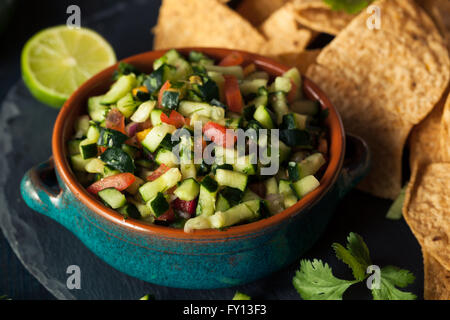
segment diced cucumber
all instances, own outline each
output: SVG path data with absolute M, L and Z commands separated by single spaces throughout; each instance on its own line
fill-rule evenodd
M 312 137 L 309 131 L 305 130 L 293 129 L 282 129 L 279 133 L 279 137 L 281 141 L 282 141 L 287 145 L 291 147 L 298 147 L 307 149 L 311 149 L 312 147 Z
M 247 175 L 234 171 L 226 170 L 222 169 L 218 169 L 216 172 L 216 176 L 215 177 L 217 182 L 222 186 L 228 186 L 234 188 L 240 189 L 241 191 L 245 191 L 247 184 L 248 179 Z
M 164 213 L 168 210 L 169 210 L 170 206 L 167 200 L 162 192 L 158 192 L 156 196 L 152 199 L 147 202 L 147 205 L 155 216 L 158 217 Z
M 85 170 L 90 173 L 96 173 L 103 174 L 104 170 L 104 166 L 105 166 L 104 162 L 97 158 L 94 158 L 88 162 L 85 166 Z
M 211 223 L 212 227 L 217 228 L 221 228 L 233 225 L 241 222 L 255 219 L 259 217 L 259 213 L 260 201 L 258 200 L 251 201 L 245 202 L 231 208 L 226 211 L 222 212 L 221 211 L 217 212 L 209 218 Z
M 111 147 L 121 147 L 121 146 L 128 138 L 128 136 L 116 130 L 106 128 L 102 128 L 100 131 L 100 135 L 97 141 L 98 146 Z
M 219 194 L 217 199 L 216 206 L 216 210 L 219 211 L 224 211 L 228 210 L 231 206 L 226 198 L 221 194 Z
M 280 127 L 284 129 L 297 129 L 304 130 L 306 127 L 309 117 L 309 116 L 296 113 L 290 113 L 283 116 L 283 118 L 282 123 Z
M 81 154 L 75 154 L 77 155 L 72 155 L 70 158 L 72 168 L 76 171 L 84 172 L 87 170 L 85 169 L 86 165 L 93 159 L 84 159 Z
M 317 115 L 320 111 L 321 110 L 319 101 L 305 100 L 297 100 L 290 105 L 291 110 L 297 113 L 313 116 Z
M 279 163 L 283 163 L 284 161 L 288 160 L 291 153 L 291 148 L 284 143 L 280 140 L 278 142 L 278 152 L 277 154 L 275 148 L 272 144 L 270 147 L 270 155 L 272 156 L 274 152 L 276 153 L 275 156 L 278 157 L 279 161 Z
M 265 181 L 266 193 L 267 194 L 278 194 L 279 192 L 278 188 L 278 184 L 275 177 L 271 177 L 273 178 L 270 178 Z
M 196 180 L 192 178 L 190 178 L 182 181 L 181 183 L 174 192 L 175 195 L 180 199 L 186 201 L 190 201 L 195 199 L 198 195 L 200 191 L 200 187 Z
M 193 114 L 197 114 L 211 119 L 215 121 L 225 118 L 225 110 L 220 107 L 213 106 L 207 103 L 202 102 L 184 101 L 179 102 L 178 112 L 187 117 L 192 117 Z
M 229 207 L 234 206 L 240 203 L 243 197 L 244 193 L 244 192 L 239 189 L 227 186 L 226 187 L 222 189 L 219 193 L 219 195 L 225 198 L 229 204 L 231 206 Z M 217 209 L 220 211 L 222 210 Z
M 141 219 L 142 216 L 141 216 L 140 212 L 135 205 L 131 203 L 127 203 L 127 204 L 119 208 L 118 211 L 126 218 L 131 217 L 129 218 L 137 219 Z
M 279 192 L 284 198 L 284 208 L 288 208 L 294 205 L 298 200 L 297 196 L 296 196 L 291 187 L 290 182 L 291 181 L 285 180 L 280 180 L 279 185 Z
M 313 175 L 327 162 L 321 153 L 316 153 L 309 156 L 300 162 L 301 163 L 290 162 L 288 166 L 288 171 L 290 181 L 297 181 L 309 175 Z
M 292 187 L 296 194 L 300 200 L 302 198 L 309 193 L 316 189 L 320 186 L 320 182 L 312 175 L 310 175 L 303 178 L 296 182 L 292 183 Z
M 141 150 L 133 146 L 126 144 L 122 144 L 121 147 L 121 149 L 127 153 L 130 157 L 134 159 L 139 153 L 140 151 Z
M 210 71 L 207 73 L 209 78 L 213 80 L 216 84 L 219 90 L 219 94 L 221 102 L 222 101 L 224 101 L 224 87 L 225 79 L 221 73 L 212 71 Z
M 256 71 L 246 76 L 247 81 L 248 80 L 259 79 L 264 79 L 269 80 L 270 76 L 267 72 L 263 71 Z
M 123 114 L 125 118 L 129 118 L 135 111 L 137 107 L 138 103 L 138 102 L 135 101 L 133 96 L 131 92 L 129 93 L 128 93 L 120 99 L 118 100 L 117 105 L 117 109 Z
M 155 109 L 151 111 L 150 116 L 151 122 L 153 127 L 160 125 L 162 123 L 161 118 L 162 110 L 160 109 Z
M 218 187 L 217 182 L 209 176 L 206 176 L 201 182 L 199 198 L 198 203 L 196 210 L 196 216 L 202 215 L 209 216 L 215 213 L 215 206 L 216 198 Z
M 155 152 L 167 134 L 169 134 L 173 133 L 176 129 L 174 126 L 166 124 L 167 123 L 162 123 L 158 125 L 153 127 L 142 142 L 141 142 L 144 147 L 151 152 Z
M 276 77 L 270 88 L 270 92 L 282 92 L 287 93 L 291 90 L 292 86 L 291 82 L 289 78 L 281 77 Z
M 289 113 L 290 112 L 287 104 L 286 97 L 284 92 L 275 92 L 275 93 L 271 95 L 271 106 L 277 117 L 277 122 L 278 124 L 282 123 L 283 116 Z
M 212 228 L 210 221 L 209 216 L 200 215 L 193 218 L 187 220 L 184 226 L 184 231 L 187 233 L 191 232 L 194 230 L 208 229 Z
M 90 119 L 88 115 L 84 115 L 77 118 L 74 125 L 75 131 L 74 138 L 79 139 L 85 137 L 90 126 Z
M 147 101 L 143 103 L 142 103 L 133 114 L 130 119 L 131 119 L 131 121 L 140 123 L 144 122 L 149 118 L 152 111 L 156 105 L 156 101 Z
M 157 179 L 146 183 L 139 188 L 139 192 L 141 195 L 144 201 L 148 201 L 156 196 L 158 192 L 162 192 L 171 188 L 175 186 L 182 178 L 181 173 L 178 168 L 171 168 Z
M 226 66 L 226 67 L 214 65 L 206 65 L 205 67 L 208 72 L 211 71 L 218 72 L 222 74 L 223 75 L 232 75 L 236 77 L 238 79 L 242 79 L 244 78 L 244 74 L 243 70 L 241 66 Z
M 67 146 L 69 155 L 75 155 L 80 153 L 80 151 L 79 146 L 82 140 L 78 139 L 72 139 L 74 140 L 70 140 L 67 142 Z
M 302 80 L 301 75 L 297 68 L 295 67 L 294 67 L 290 69 L 283 74 L 282 77 L 292 80 L 295 85 L 300 88 L 302 83 Z
M 260 87 L 267 87 L 267 84 L 268 80 L 266 79 L 257 79 L 249 80 L 245 79 L 247 80 L 242 80 L 239 85 L 241 92 L 244 96 L 251 94 L 257 94 Z
M 100 158 L 104 163 L 113 168 L 121 172 L 125 172 L 134 173 L 135 168 L 134 161 L 127 153 L 120 148 L 114 147 L 110 147 L 101 154 Z
M 174 49 L 169 49 L 164 55 L 157 59 L 153 62 L 153 69 L 155 70 L 157 69 L 164 64 L 169 64 L 174 66 L 176 61 L 179 59 L 183 59 L 183 58 L 179 53 L 178 51 Z
M 135 205 L 140 214 L 142 218 L 146 218 L 153 217 L 153 215 L 151 209 L 145 204 L 140 202 L 133 199 L 128 199 L 128 201 Z
M 103 96 L 98 96 L 90 97 L 88 100 L 88 113 L 90 117 L 93 121 L 100 122 L 104 121 L 109 108 L 108 106 L 101 104 L 101 102 L 104 96 L 102 95 Z
M 136 84 L 136 76 L 132 73 L 130 74 L 121 76 L 111 87 L 109 91 L 104 95 L 101 101 L 102 104 L 111 104 L 116 102 L 132 90 L 132 89 Z
M 239 116 L 239 117 L 232 118 L 230 119 L 226 119 L 225 124 L 226 127 L 233 129 L 237 129 L 241 127 L 243 123 L 243 117 Z
M 260 200 L 261 198 L 255 193 L 248 188 L 244 193 L 242 200 L 243 202 L 247 202 L 253 200 Z
M 111 167 L 107 165 L 104 165 L 103 170 L 103 178 L 115 175 L 120 173 L 120 171 Z
M 81 141 L 79 145 L 79 148 L 80 154 L 83 158 L 84 159 L 88 159 L 94 157 L 96 157 L 98 152 L 97 143 L 88 139 L 84 139 L 86 140 Z
M 91 125 L 88 130 L 86 134 L 86 138 L 91 141 L 93 142 L 97 142 L 100 136 L 100 128 L 96 125 Z
M 270 114 L 268 109 L 262 105 L 258 107 L 257 108 L 253 116 L 255 120 L 259 122 L 264 128 L 269 129 L 273 129 L 274 125 Z
M 191 163 L 182 163 L 180 164 L 180 168 L 183 178 L 183 179 L 194 178 L 196 178 L 196 168 L 195 164 Z
M 124 195 L 119 191 L 114 188 L 108 188 L 102 190 L 98 192 L 98 196 L 113 209 L 117 209 L 125 205 L 126 203 L 126 199 Z
M 157 152 L 155 159 L 156 163 L 161 164 L 159 165 L 164 164 L 167 166 L 172 168 L 177 166 L 178 164 L 178 160 L 176 156 L 173 152 L 163 148 L 160 148 Z

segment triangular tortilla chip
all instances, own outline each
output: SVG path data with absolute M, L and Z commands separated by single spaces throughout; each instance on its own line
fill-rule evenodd
M 450 300 L 450 271 L 446 269 L 431 255 L 425 251 L 423 251 L 424 269 L 424 300 Z
M 262 52 L 263 54 L 272 55 L 276 55 L 288 53 L 298 53 L 304 50 L 311 39 L 312 33 L 310 30 L 303 28 L 297 23 L 293 5 L 288 3 L 275 12 L 261 25 L 260 29 L 269 41 L 265 45 Z
M 358 187 L 378 197 L 395 199 L 401 189 L 401 163 L 404 144 L 413 125 L 419 123 L 434 107 L 444 92 L 450 77 L 450 62 L 445 42 L 432 21 L 424 11 L 411 0 L 382 0 L 373 3 L 382 11 L 381 30 L 371 30 L 365 25 L 370 15 L 364 11 L 351 22 L 319 55 L 316 63 L 308 69 L 307 75 L 321 87 L 340 112 L 346 130 L 359 135 L 367 141 L 372 152 L 372 168 L 367 178 Z
M 445 94 L 430 114 L 420 123 L 414 127 L 409 138 L 410 152 L 410 168 L 414 168 L 418 165 L 423 165 L 435 162 L 444 162 L 443 151 L 440 142 L 437 138 L 441 132 L 441 122 L 443 113 L 444 105 L 450 103 L 450 97 L 447 97 L 447 94 Z
M 218 47 L 247 50 L 248 51 L 258 52 L 265 42 L 264 37 L 248 22 L 227 6 L 215 0 L 164 0 L 160 9 L 157 26 L 153 30 L 155 34 L 154 43 L 154 49 L 170 48 L 174 48 L 186 46 L 197 46 Z
M 236 9 L 238 13 L 255 26 L 258 26 L 274 12 L 281 7 L 291 0 L 242 0 Z
M 408 188 L 403 209 L 403 216 L 421 245 L 437 260 L 447 269 L 450 270 L 450 168 L 450 163 L 434 163 L 424 166 L 419 166 L 415 168 Z
M 447 40 L 447 46 L 450 51 L 450 0 L 416 0 L 425 10 L 431 17 L 434 21 L 441 33 Z
M 297 15 L 297 19 L 299 23 L 311 29 L 319 32 L 323 32 L 334 35 L 338 34 L 343 29 L 347 26 L 356 15 L 357 14 L 349 14 L 343 11 L 337 11 L 333 10 L 322 0 L 294 0 L 293 2 Z
M 440 132 L 440 145 L 442 156 L 443 161 L 448 162 L 450 162 L 450 95 L 445 105 L 441 121 Z

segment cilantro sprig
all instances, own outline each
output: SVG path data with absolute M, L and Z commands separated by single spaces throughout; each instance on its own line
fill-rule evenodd
M 369 266 L 372 266 L 369 250 L 362 237 L 358 234 L 351 232 L 347 238 L 347 243 L 346 247 L 338 243 L 333 243 L 332 247 L 338 259 L 345 263 L 352 271 L 354 280 L 346 280 L 340 279 L 334 276 L 331 268 L 328 264 L 316 259 L 312 261 L 308 260 L 301 260 L 300 264 L 300 268 L 296 273 L 293 279 L 293 285 L 297 291 L 304 300 L 342 300 L 344 292 L 352 285 L 364 281 L 369 275 L 367 272 Z M 407 270 L 398 268 L 390 265 L 379 269 L 379 287 L 372 285 L 370 289 L 374 300 L 412 300 L 417 299 L 415 295 L 409 292 L 404 292 L 397 288 L 404 288 L 414 282 L 415 278 L 413 274 Z
M 358 13 L 362 10 L 370 5 L 373 1 L 374 0 L 323 0 L 327 5 L 331 7 L 332 10 L 339 11 L 344 11 L 350 14 L 353 14 Z

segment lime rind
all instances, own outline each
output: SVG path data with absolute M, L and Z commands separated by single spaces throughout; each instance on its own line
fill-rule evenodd
M 116 56 L 113 49 L 103 37 L 94 31 L 85 28 L 75 29 L 70 29 L 65 26 L 57 26 L 40 31 L 27 41 L 22 51 L 21 59 L 22 75 L 23 80 L 34 97 L 45 104 L 59 109 L 69 97 L 72 92 L 76 90 L 83 82 L 98 72 L 116 62 Z M 47 49 L 43 51 L 54 51 L 56 62 L 53 66 L 48 54 L 42 61 L 44 66 L 47 59 L 50 72 L 51 70 L 60 68 L 60 72 L 53 72 L 54 79 L 50 79 L 50 84 L 53 80 L 54 86 L 45 85 L 41 79 L 43 75 L 47 70 L 43 68 L 33 69 L 32 62 L 40 59 L 33 56 L 37 52 L 45 47 Z M 88 68 L 80 67 L 75 56 L 75 62 L 74 66 L 64 66 L 62 59 L 68 54 L 65 41 L 62 37 L 71 37 L 76 39 L 76 44 L 68 42 L 71 46 L 71 51 L 78 51 L 79 55 L 83 55 L 82 64 L 90 66 Z M 85 51 L 82 45 L 83 37 L 89 44 L 89 48 Z M 59 38 L 58 43 L 50 41 Z M 57 90 L 58 85 L 63 87 Z M 51 48 L 54 44 L 57 48 Z M 93 59 L 89 59 L 89 53 Z M 101 56 L 100 60 L 95 56 Z

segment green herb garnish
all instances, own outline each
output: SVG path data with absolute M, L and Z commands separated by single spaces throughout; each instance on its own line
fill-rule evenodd
M 344 292 L 352 285 L 364 281 L 369 275 L 367 271 L 372 264 L 368 248 L 360 235 L 351 232 L 347 238 L 347 246 L 345 247 L 337 243 L 333 243 L 332 247 L 336 254 L 337 258 L 349 266 L 354 276 L 354 280 L 343 280 L 335 277 L 332 273 L 331 267 L 328 264 L 316 259 L 312 261 L 306 260 L 301 260 L 300 267 L 293 279 L 293 285 L 300 295 L 305 300 L 342 300 Z M 415 278 L 413 274 L 407 270 L 402 269 L 392 266 L 387 266 L 380 269 L 379 277 L 378 288 L 372 283 L 371 291 L 374 300 L 412 300 L 417 299 L 415 295 L 409 292 L 400 291 L 397 287 L 403 288 L 414 282 Z

